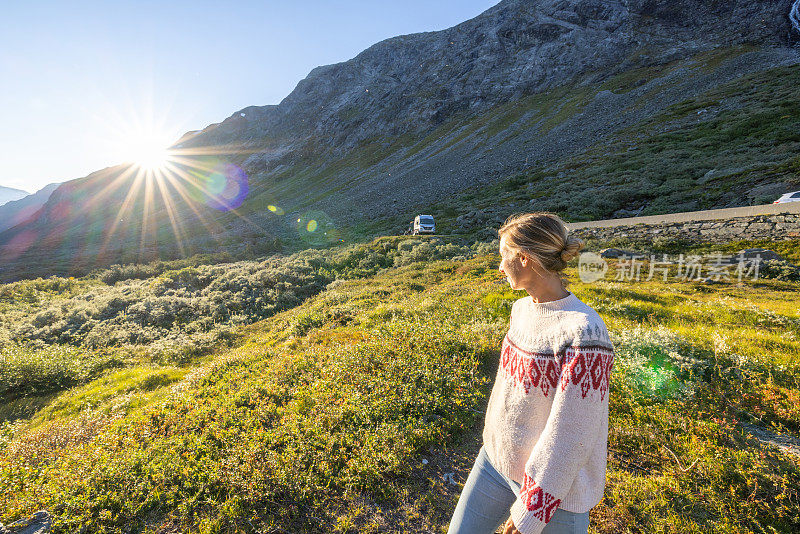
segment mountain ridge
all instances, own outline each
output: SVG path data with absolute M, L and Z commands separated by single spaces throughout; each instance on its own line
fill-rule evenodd
M 0 231 L 3 231 L 16 225 L 24 222 L 28 219 L 35 216 L 36 212 L 43 207 L 50 195 L 60 184 L 59 182 L 49 184 L 35 192 L 16 200 L 7 202 L 0 207 Z
M 30 194 L 28 192 L 23 190 L 4 186 L 0 186 L 0 206 L 2 206 L 9 202 L 18 200 Z

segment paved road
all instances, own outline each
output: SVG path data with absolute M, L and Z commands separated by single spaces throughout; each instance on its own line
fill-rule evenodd
M 567 230 L 573 230 L 582 228 L 626 226 L 642 223 L 649 224 L 680 222 L 690 222 L 706 220 L 723 219 L 750 216 L 786 213 L 800 213 L 800 202 L 789 202 L 791 203 L 772 204 L 708 210 L 668 214 L 612 219 L 583 222 L 567 223 Z

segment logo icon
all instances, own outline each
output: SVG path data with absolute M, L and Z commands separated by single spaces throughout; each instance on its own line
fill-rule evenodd
M 608 264 L 604 258 L 593 252 L 582 252 L 579 257 L 578 271 L 580 280 L 585 283 L 590 283 L 604 278 L 608 270 Z

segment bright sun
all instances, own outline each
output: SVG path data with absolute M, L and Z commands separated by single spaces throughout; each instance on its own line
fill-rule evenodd
M 104 152 L 106 161 L 112 165 L 125 164 L 131 165 L 134 169 L 146 174 L 151 174 L 158 178 L 165 176 L 167 169 L 179 159 L 181 150 L 171 149 L 187 129 L 183 122 L 170 119 L 169 110 L 154 107 L 152 95 L 142 94 L 137 97 L 128 94 L 129 106 L 120 108 L 115 106 L 100 106 L 95 117 L 98 127 L 98 148 Z
M 128 149 L 130 155 L 129 159 L 145 170 L 152 171 L 162 171 L 169 160 L 170 154 L 166 147 L 170 144 L 155 136 L 144 136 L 137 139 L 131 139 Z
M 144 172 L 151 172 L 157 175 L 163 173 L 171 161 L 173 154 L 169 149 L 179 136 L 164 125 L 155 121 L 141 121 L 137 120 L 125 121 L 120 119 L 119 124 L 105 141 L 113 158 L 119 162 L 126 162 L 134 165 Z

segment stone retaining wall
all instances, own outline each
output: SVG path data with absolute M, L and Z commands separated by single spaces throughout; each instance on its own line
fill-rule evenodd
M 570 230 L 577 237 L 600 239 L 604 240 L 620 237 L 636 240 L 651 240 L 657 237 L 672 239 L 682 239 L 690 241 L 721 242 L 736 240 L 753 240 L 766 239 L 779 240 L 800 238 L 800 213 L 785 213 L 780 214 L 730 218 L 722 220 L 709 220 L 647 224 L 638 224 L 626 226 L 602 227 L 587 227 Z

